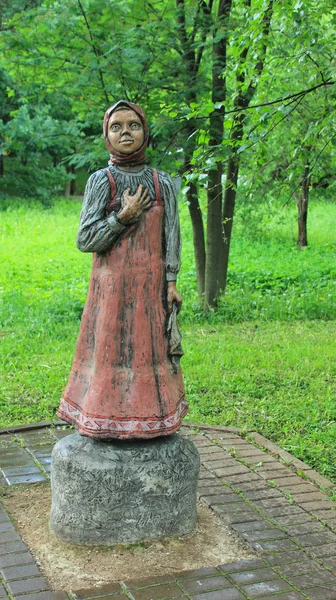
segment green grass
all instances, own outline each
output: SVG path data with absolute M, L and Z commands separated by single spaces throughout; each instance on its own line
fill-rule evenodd
M 259 431 L 336 482 L 336 373 L 335 356 L 336 312 L 335 287 L 335 235 L 336 203 L 314 202 L 310 208 L 309 247 L 301 252 L 295 246 L 295 210 L 291 207 L 270 213 L 257 209 L 249 218 L 243 209 L 238 213 L 235 224 L 227 295 L 220 303 L 218 312 L 205 317 L 197 303 L 191 234 L 186 206 L 181 209 L 183 237 L 183 266 L 178 285 L 184 297 L 184 306 L 181 316 L 185 354 L 182 365 L 190 407 L 189 420 L 237 426 Z M 0 366 L 0 427 L 54 417 L 70 369 L 90 272 L 91 256 L 79 253 L 74 243 L 81 203 L 71 200 L 57 200 L 47 209 L 35 202 L 10 199 L 3 203 L 0 230 L 2 253 L 1 277 L 0 334 L 1 351 Z

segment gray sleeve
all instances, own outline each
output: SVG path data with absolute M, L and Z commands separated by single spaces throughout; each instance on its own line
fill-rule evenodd
M 91 176 L 88 181 L 86 186 L 80 220 L 79 228 L 77 234 L 77 248 L 83 252 L 94 252 L 103 253 L 110 249 L 126 227 L 118 221 L 116 214 L 112 212 L 107 218 L 106 215 L 106 207 L 110 198 L 110 184 L 107 175 L 102 171 L 98 171 Z
M 176 281 L 180 266 L 181 241 L 180 232 L 180 227 L 178 209 L 177 195 L 175 186 L 170 176 L 163 172 L 159 172 L 159 176 L 160 184 L 163 195 L 165 211 L 164 225 L 166 253 L 166 281 Z

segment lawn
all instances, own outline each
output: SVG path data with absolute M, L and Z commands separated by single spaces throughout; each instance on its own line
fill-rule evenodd
M 179 280 L 179 288 L 184 297 L 184 306 L 181 316 L 185 354 L 182 364 L 190 407 L 189 420 L 217 424 L 231 425 L 259 431 L 336 482 L 336 368 L 335 357 L 336 311 L 335 287 L 336 273 L 334 224 L 336 220 L 336 203 L 316 201 L 310 206 L 309 225 L 309 248 L 299 251 L 295 244 L 295 207 L 248 214 L 242 208 L 235 221 L 228 291 L 217 312 L 204 317 L 197 300 L 190 226 L 186 206 L 181 206 L 183 241 L 183 266 Z M 0 232 L 2 247 L 0 325 L 1 358 L 0 363 L 0 426 L 53 418 L 70 369 L 90 272 L 91 256 L 79 253 L 74 242 L 80 208 L 80 202 L 61 199 L 45 208 L 37 202 L 12 200 L 2 205 Z

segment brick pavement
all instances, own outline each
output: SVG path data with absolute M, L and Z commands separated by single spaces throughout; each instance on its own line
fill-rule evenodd
M 82 600 L 90 598 L 144 600 L 186 599 L 193 600 L 300 600 L 336 600 L 336 503 L 331 499 L 332 483 L 306 465 L 259 434 L 251 433 L 245 438 L 232 428 L 215 428 L 185 424 L 181 434 L 191 437 L 199 450 L 202 464 L 199 482 L 199 497 L 256 552 L 255 560 L 247 560 L 145 580 L 115 582 L 98 588 L 65 592 L 52 592 L 34 560 L 5 511 L 0 504 L 0 600 Z M 48 422 L 0 432 L 0 486 L 34 483 L 48 483 L 52 449 L 57 440 L 73 431 L 65 426 L 52 427 Z

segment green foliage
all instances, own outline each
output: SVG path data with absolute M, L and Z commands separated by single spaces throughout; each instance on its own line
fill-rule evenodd
M 15 159 L 4 160 L 7 167 L 9 161 L 11 167 L 0 180 L 0 192 L 9 199 L 7 202 L 15 203 L 12 195 L 21 196 L 27 198 L 40 198 L 47 205 L 53 202 L 56 194 L 63 193 L 65 185 L 68 179 L 68 175 L 64 166 L 60 165 L 54 167 L 47 162 L 40 154 L 30 156 L 30 162 L 27 164 L 22 164 L 22 162 Z

